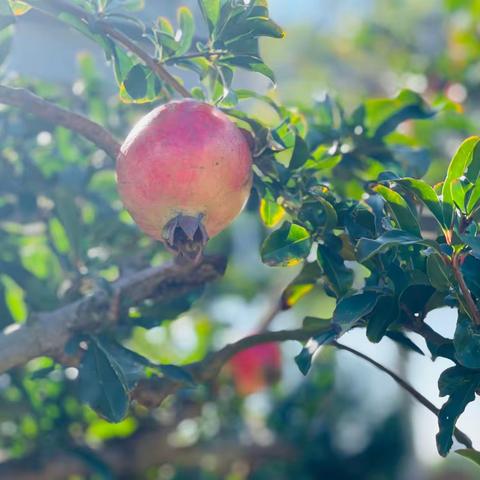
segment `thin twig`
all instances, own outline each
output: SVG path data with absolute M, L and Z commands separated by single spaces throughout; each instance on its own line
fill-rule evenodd
M 368 362 L 389 376 L 402 388 L 415 398 L 420 403 L 438 417 L 440 410 L 431 402 L 407 382 L 391 370 L 368 356 L 352 348 L 334 341 L 330 344 L 338 349 L 347 351 L 360 358 Z M 457 428 L 455 428 L 454 435 L 457 440 L 468 448 L 472 448 L 472 442 L 467 435 Z
M 45 2 L 63 11 L 67 12 L 92 25 L 97 29 L 119 43 L 126 49 L 137 56 L 141 60 L 162 80 L 173 88 L 182 96 L 187 98 L 191 96 L 190 92 L 153 57 L 146 51 L 134 42 L 127 36 L 107 22 L 96 18 L 92 15 L 81 8 L 69 3 L 64 0 L 45 0 Z
M 21 88 L 13 88 L 0 85 L 0 103 L 17 107 L 27 112 L 35 115 L 46 120 L 50 123 L 60 125 L 81 135 L 96 145 L 114 159 L 116 158 L 120 149 L 120 145 L 110 132 L 98 124 L 81 115 L 62 108 L 36 95 L 28 90 Z
M 161 63 L 169 64 L 178 61 L 187 60 L 197 58 L 204 58 L 219 57 L 229 52 L 225 50 L 215 50 L 213 51 L 200 52 L 196 52 L 188 53 L 183 55 L 175 56 L 170 57 Z

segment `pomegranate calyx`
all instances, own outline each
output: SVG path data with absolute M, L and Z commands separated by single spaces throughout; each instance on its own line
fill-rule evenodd
M 178 260 L 196 263 L 202 258 L 204 248 L 208 241 L 209 237 L 202 221 L 204 215 L 192 216 L 180 214 L 169 221 L 165 226 L 163 233 L 164 238 L 167 248 L 175 254 Z

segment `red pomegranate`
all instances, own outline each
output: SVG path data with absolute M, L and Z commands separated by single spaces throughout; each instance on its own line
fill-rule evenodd
M 232 373 L 237 391 L 242 395 L 248 395 L 256 392 L 261 389 L 278 381 L 281 373 L 281 353 L 278 344 L 274 343 L 265 343 L 244 350 L 236 354 L 228 363 Z
M 241 210 L 248 199 L 252 180 L 252 159 L 248 141 L 240 129 L 220 110 L 208 104 L 189 99 L 171 102 L 155 109 L 140 120 L 132 130 L 123 144 L 117 162 L 117 176 L 119 193 L 126 208 L 141 229 L 150 236 L 165 243 L 167 247 L 183 257 L 198 259 L 207 240 L 225 229 Z

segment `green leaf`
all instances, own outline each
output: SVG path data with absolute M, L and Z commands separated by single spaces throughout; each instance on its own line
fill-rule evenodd
M 465 367 L 473 369 L 480 369 L 480 328 L 474 325 L 470 318 L 464 314 L 459 314 L 456 328 L 454 336 L 455 356 L 458 362 Z
M 446 265 L 443 261 L 441 256 L 437 254 L 432 254 L 427 257 L 427 274 L 431 283 L 433 287 L 440 291 L 448 291 L 453 280 L 453 273 L 450 267 Z
M 310 154 L 308 146 L 304 139 L 297 135 L 295 137 L 295 143 L 291 159 L 290 158 L 289 169 L 294 170 L 299 168 L 303 166 L 309 157 Z
M 372 136 L 378 138 L 384 137 L 396 129 L 399 124 L 408 119 L 424 119 L 429 118 L 435 114 L 425 103 L 420 95 L 412 91 L 407 90 L 403 90 L 394 99 L 376 99 L 365 101 L 365 125 Z
M 272 20 L 270 18 L 258 16 L 259 17 L 252 17 L 248 18 L 245 22 L 245 27 L 248 32 L 252 37 L 261 36 L 265 36 L 279 39 L 284 38 L 285 34 L 282 28 Z
M 312 245 L 312 240 L 308 231 L 302 226 L 288 222 L 285 222 L 280 228 L 268 236 L 263 243 L 261 249 L 261 256 L 263 263 L 272 266 L 292 266 L 299 263 L 308 256 Z
M 399 313 L 399 309 L 397 299 L 392 296 L 381 296 L 378 301 L 373 311 L 369 317 L 366 332 L 368 338 L 371 342 L 376 343 L 380 342 L 383 337 L 386 333 L 389 326 L 396 321 Z
M 82 258 L 84 253 L 83 236 L 83 229 L 81 212 L 76 202 L 75 196 L 65 188 L 60 188 L 60 187 L 55 190 L 55 207 L 58 218 L 64 228 L 67 235 L 72 255 L 75 261 Z
M 464 205 L 464 191 L 454 187 L 463 176 L 474 185 L 477 180 L 480 168 L 480 137 L 476 136 L 472 136 L 465 140 L 460 146 L 450 162 L 442 189 L 443 211 L 446 224 L 448 226 L 452 225 L 455 203 L 459 205 Z
M 333 314 L 332 320 L 332 324 L 338 326 L 340 331 L 344 333 L 349 330 L 360 320 L 367 315 L 370 314 L 375 307 L 381 295 L 377 292 L 365 292 L 346 297 L 338 302 Z
M 176 382 L 183 383 L 190 386 L 194 386 L 198 384 L 197 383 L 190 373 L 186 369 L 179 366 L 168 364 L 163 364 L 156 367 L 163 375 Z
M 462 235 L 461 238 L 465 243 L 471 249 L 471 253 L 475 258 L 480 259 L 480 236 L 466 235 Z
M 337 337 L 337 333 L 335 329 L 329 326 L 325 331 L 317 335 L 309 340 L 305 346 L 295 358 L 295 361 L 299 369 L 303 375 L 307 374 L 311 367 L 313 357 L 322 345 L 327 344 L 333 340 Z
M 435 250 L 439 250 L 439 246 L 435 241 L 423 239 L 422 238 L 400 230 L 393 229 L 374 240 L 373 239 L 361 238 L 356 245 L 357 256 L 358 262 L 364 262 L 373 256 L 383 252 L 388 249 L 394 247 L 413 245 L 420 244 L 434 248 Z
M 89 347 L 83 356 L 79 369 L 79 388 L 82 399 L 102 417 L 111 422 L 120 422 L 127 415 L 129 403 L 129 396 L 127 382 L 125 376 L 117 362 L 109 355 L 95 341 L 89 342 Z
M 135 100 L 142 98 L 144 98 L 147 92 L 147 83 L 145 67 L 141 63 L 133 66 L 131 70 L 128 73 L 123 83 L 126 91 L 131 98 Z
M 387 203 L 394 218 L 399 228 L 415 235 L 420 236 L 420 228 L 416 216 L 404 198 L 397 192 L 383 185 L 380 184 L 373 187 L 374 192 L 375 191 L 383 197 Z
M 403 187 L 407 191 L 414 194 L 418 200 L 422 202 L 430 211 L 438 222 L 441 227 L 445 227 L 445 223 L 443 213 L 442 206 L 437 195 L 432 187 L 422 180 L 411 178 L 402 178 L 400 179 L 395 179 L 395 183 Z
M 399 331 L 391 330 L 386 332 L 385 336 L 389 338 L 393 341 L 398 344 L 403 348 L 417 353 L 424 356 L 424 352 L 409 338 L 403 333 Z
M 457 420 L 464 410 L 467 405 L 475 399 L 475 392 L 480 384 L 480 374 L 471 374 L 459 369 L 459 367 L 453 367 L 443 372 L 439 380 L 439 387 L 441 391 L 441 395 L 449 394 L 448 400 L 441 408 L 438 417 L 439 431 L 436 436 L 438 453 L 443 456 L 447 455 L 453 443 L 452 438 Z
M 15 24 L 16 20 L 14 15 L 7 0 L 0 0 L 0 32 L 11 25 Z
M 472 448 L 468 448 L 464 449 L 459 449 L 454 452 L 472 461 L 478 465 L 480 466 L 480 452 Z
M 126 76 L 125 80 L 120 84 L 119 95 L 123 103 L 136 103 L 140 104 L 152 102 L 161 96 L 162 88 L 162 84 L 158 77 L 147 67 L 140 64 L 138 64 L 133 66 Z
M 260 216 L 262 220 L 266 227 L 270 228 L 274 227 L 280 223 L 284 217 L 286 213 L 283 207 L 276 202 L 273 198 L 271 194 L 267 194 L 265 197 L 261 198 L 260 202 L 259 209 Z
M 32 8 L 26 1 L 18 0 L 8 0 L 10 7 L 12 11 L 15 16 L 20 16 L 26 13 Z
M 176 50 L 175 54 L 179 56 L 185 54 L 190 50 L 194 36 L 195 30 L 195 22 L 192 13 L 189 8 L 185 7 L 180 7 L 178 10 L 178 20 L 181 32 L 181 34 L 177 50 Z
M 334 291 L 337 297 L 341 297 L 349 291 L 352 285 L 354 276 L 352 270 L 346 267 L 343 258 L 332 248 L 327 245 L 318 245 L 317 254 L 317 261 L 322 268 L 329 282 L 329 284 Z
M 231 66 L 237 66 L 244 69 L 254 72 L 259 73 L 265 76 L 272 81 L 273 84 L 275 84 L 275 77 L 273 71 L 264 63 L 262 59 L 256 56 L 250 55 L 236 55 L 238 56 L 228 57 L 222 59 L 222 63 Z
M 219 19 L 220 15 L 221 0 L 199 0 L 200 9 L 204 18 L 207 23 L 210 33 L 211 34 L 214 30 L 217 23 Z
M 283 292 L 281 298 L 282 309 L 288 309 L 292 307 L 301 299 L 313 290 L 314 287 L 321 277 L 323 273 L 317 262 L 307 263 L 306 261 L 300 273 L 287 287 Z

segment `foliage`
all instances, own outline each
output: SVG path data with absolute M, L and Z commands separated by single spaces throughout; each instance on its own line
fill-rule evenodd
M 179 8 L 176 26 L 163 16 L 146 25 L 133 14 L 143 8 L 140 0 L 1 1 L 0 6 L 1 46 L 8 44 L 16 16 L 38 11 L 55 16 L 99 44 L 112 65 L 122 105 L 112 110 L 102 100 L 101 86 L 89 56 L 81 60 L 85 95 L 75 98 L 40 82 L 28 86 L 47 98 L 63 97 L 65 106 L 75 107 L 122 135 L 118 125 L 132 124 L 134 103 L 146 111 L 155 102 L 166 102 L 179 92 L 174 81 L 161 75 L 110 32 L 112 28 L 153 54 L 154 64 L 163 68 L 180 67 L 196 74 L 199 80 L 191 92 L 195 98 L 216 104 L 253 137 L 254 185 L 251 202 L 269 232 L 259 248 L 262 261 L 273 268 L 301 265 L 299 273 L 282 294 L 282 309 L 289 309 L 320 286 L 336 305 L 331 319 L 306 318 L 303 329 L 312 336 L 295 360 L 303 373 L 307 373 L 320 346 L 334 342 L 351 329 L 362 328 L 375 344 L 387 336 L 405 348 L 422 353 L 404 332 L 423 334 L 432 357 L 445 357 L 454 363 L 439 379 L 439 395 L 449 397 L 439 412 L 438 452 L 444 456 L 450 451 L 456 421 L 480 388 L 480 286 L 477 273 L 480 260 L 480 136 L 469 137 L 457 148 L 443 181 L 435 186 L 422 179 L 429 167 L 429 150 L 411 144 L 397 130 L 403 122 L 430 121 L 440 112 L 412 90 L 402 90 L 394 98 L 368 99 L 350 112 L 327 93 L 307 107 L 289 107 L 256 92 L 233 86 L 238 68 L 263 75 L 275 84 L 274 73 L 259 54 L 260 37 L 283 38 L 283 30 L 269 17 L 266 1 L 200 0 L 199 5 L 207 37 L 197 41 L 198 21 L 187 7 Z M 35 320 L 35 316 L 84 297 L 95 289 L 105 288 L 121 274 L 167 259 L 167 253 L 140 234 L 117 201 L 112 161 L 84 140 L 73 140 L 73 133 L 55 125 L 46 125 L 12 108 L 2 111 L 0 170 L 0 229 L 2 236 L 0 258 L 0 320 L 3 326 Z M 182 367 L 159 362 L 135 351 L 135 331 L 166 325 L 190 309 L 201 293 L 180 291 L 168 303 L 152 298 L 133 307 L 120 306 L 118 323 L 106 332 L 86 332 L 70 339 L 66 353 L 81 357 L 74 385 L 69 378 L 71 371 L 50 358 L 40 358 L 13 375 L 1 398 L 5 404 L 16 402 L 29 412 L 20 430 L 1 442 L 19 457 L 33 450 L 41 435 L 68 435 L 62 425 L 75 423 L 84 435 L 93 412 L 83 407 L 84 402 L 111 423 L 132 420 L 131 393 L 144 378 L 169 379 L 191 389 L 195 382 Z M 453 340 L 426 333 L 424 320 L 428 313 L 445 305 L 458 311 L 457 328 Z M 268 122 L 244 111 L 245 100 L 258 102 L 273 112 L 275 120 Z M 476 460 L 478 452 L 469 450 L 460 453 Z M 16 80 L 17 87 L 26 85 L 25 80 Z

